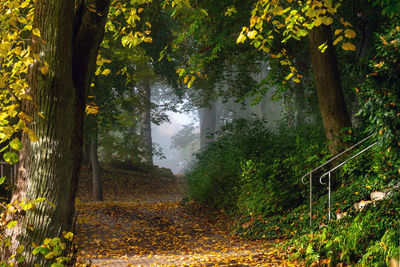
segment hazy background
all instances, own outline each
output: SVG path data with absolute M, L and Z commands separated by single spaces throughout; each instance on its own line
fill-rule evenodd
M 158 166 L 163 167 L 170 168 L 174 174 L 183 174 L 183 169 L 186 163 L 190 159 L 182 150 L 178 150 L 172 147 L 172 137 L 178 133 L 185 125 L 193 123 L 196 127 L 196 130 L 199 131 L 199 127 L 198 116 L 197 112 L 193 112 L 189 114 L 185 113 L 178 113 L 169 111 L 167 114 L 170 120 L 170 123 L 166 122 L 158 126 L 152 123 L 152 136 L 153 144 L 161 148 L 163 153 L 166 158 L 161 160 L 159 157 L 154 157 L 154 164 Z

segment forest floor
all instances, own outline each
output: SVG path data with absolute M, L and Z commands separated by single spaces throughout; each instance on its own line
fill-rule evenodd
M 103 170 L 105 202 L 90 202 L 91 189 L 89 173 L 84 169 L 78 192 L 78 200 L 76 206 L 76 215 L 75 242 L 78 246 L 78 262 L 87 263 L 93 266 L 265 266 L 291 266 L 283 259 L 287 256 L 274 246 L 275 241 L 249 241 L 233 235 L 229 230 L 229 219 L 222 214 L 211 214 L 192 204 L 186 205 L 181 205 L 184 189 L 184 181 L 182 177 L 162 177 L 155 175 L 145 175 L 132 171 L 109 169 Z

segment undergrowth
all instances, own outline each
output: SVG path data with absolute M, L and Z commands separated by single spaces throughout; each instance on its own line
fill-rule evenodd
M 306 172 L 326 161 L 329 156 L 322 129 L 318 126 L 305 124 L 292 128 L 282 125 L 276 130 L 267 129 L 265 122 L 240 120 L 232 123 L 216 134 L 219 138 L 206 149 L 196 155 L 196 160 L 186 175 L 189 185 L 189 199 L 200 203 L 209 209 L 224 210 L 235 222 L 233 229 L 238 235 L 253 239 L 270 239 L 283 238 L 289 240 L 286 245 L 293 253 L 293 259 L 300 260 L 308 264 L 317 262 L 321 264 L 353 264 L 358 262 L 367 266 L 387 263 L 391 257 L 398 256 L 400 216 L 399 194 L 393 193 L 385 200 L 368 206 L 361 213 L 355 210 L 354 203 L 369 200 L 371 191 L 396 191 L 398 177 L 381 171 L 390 166 L 385 160 L 387 155 L 375 149 L 350 162 L 332 174 L 331 221 L 328 220 L 328 198 L 326 186 L 319 183 L 319 177 L 325 170 L 315 174 L 313 181 L 313 225 L 309 226 L 308 184 L 303 184 L 300 178 Z M 358 136 L 350 129 L 346 129 L 343 138 L 354 144 L 363 137 Z M 335 220 L 338 213 L 346 213 L 345 219 Z

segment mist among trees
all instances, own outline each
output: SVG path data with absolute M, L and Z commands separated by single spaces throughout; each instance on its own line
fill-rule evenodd
M 121 260 L 128 265 L 156 264 L 200 265 L 295 265 L 304 266 L 327 265 L 398 266 L 400 250 L 399 176 L 400 172 L 400 60 L 400 3 L 391 0 L 339 1 L 326 0 L 298 1 L 116 0 L 70 1 L 48 0 L 4 0 L 0 5 L 0 180 L 2 204 L 0 220 L 1 266 L 83 266 Z

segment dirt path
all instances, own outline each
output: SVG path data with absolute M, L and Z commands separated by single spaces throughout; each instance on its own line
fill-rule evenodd
M 283 266 L 277 252 L 270 242 L 264 241 L 247 241 L 231 235 L 225 229 L 224 225 L 227 221 L 220 217 L 218 221 L 212 221 L 205 215 L 183 206 L 179 202 L 182 196 L 178 191 L 142 196 L 135 199 L 133 195 L 129 202 L 107 201 L 103 203 L 83 202 L 77 202 L 77 219 L 76 242 L 79 246 L 79 261 L 90 263 L 95 266 Z

